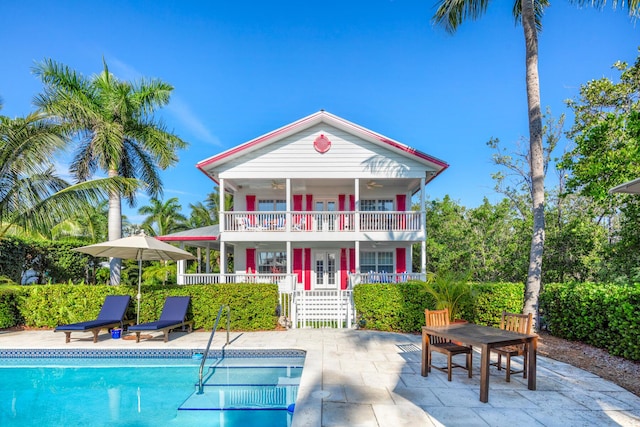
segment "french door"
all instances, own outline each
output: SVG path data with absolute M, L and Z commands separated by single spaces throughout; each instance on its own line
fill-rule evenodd
M 337 289 L 338 281 L 337 261 L 338 259 L 337 252 L 333 251 L 316 251 L 314 257 L 314 289 Z
M 335 231 L 336 229 L 337 216 L 335 212 L 337 211 L 337 201 L 334 199 L 319 199 L 314 201 L 314 211 L 316 212 L 315 225 L 315 231 Z

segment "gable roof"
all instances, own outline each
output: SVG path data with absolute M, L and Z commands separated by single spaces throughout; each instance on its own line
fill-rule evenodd
M 372 143 L 400 153 L 406 157 L 410 157 L 433 168 L 435 172 L 429 180 L 433 179 L 449 166 L 446 162 L 380 134 L 377 133 L 322 110 L 268 133 L 199 162 L 195 166 L 217 183 L 216 177 L 211 175 L 208 171 L 218 166 L 289 136 L 321 123 L 328 124 Z

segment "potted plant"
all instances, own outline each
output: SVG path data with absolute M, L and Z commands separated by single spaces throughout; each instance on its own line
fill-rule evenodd
M 447 308 L 449 311 L 450 322 L 461 321 L 460 317 L 465 303 L 467 302 L 471 295 L 472 287 L 470 283 L 471 274 L 467 272 L 462 272 L 446 270 L 442 270 L 434 274 L 430 274 L 427 279 L 426 288 L 427 292 L 433 296 L 435 300 L 435 309 L 441 310 Z

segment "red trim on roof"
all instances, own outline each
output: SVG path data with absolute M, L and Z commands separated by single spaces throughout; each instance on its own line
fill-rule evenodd
M 330 120 L 337 121 L 361 133 L 365 133 L 383 143 L 389 145 L 406 153 L 433 163 L 443 168 L 438 174 L 448 167 L 448 164 L 438 159 L 420 151 L 389 139 L 368 129 L 362 127 L 339 117 L 331 114 L 324 111 L 320 111 L 262 136 L 217 155 L 196 164 L 196 167 L 208 176 L 210 175 L 202 169 L 212 163 L 214 163 L 278 136 L 304 124 L 310 121 L 314 121 L 320 117 L 326 117 Z

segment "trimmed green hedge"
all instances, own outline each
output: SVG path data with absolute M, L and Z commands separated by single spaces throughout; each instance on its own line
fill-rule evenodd
M 473 289 L 473 302 L 465 309 L 464 318 L 473 323 L 499 327 L 503 310 L 518 313 L 522 312 L 524 304 L 524 283 L 485 283 L 483 284 L 474 284 Z
M 359 284 L 354 287 L 353 295 L 360 328 L 372 329 L 382 331 L 415 332 L 425 325 L 424 314 L 425 308 L 434 307 L 435 300 L 426 290 L 424 282 L 412 282 L 396 284 Z
M 7 328 L 22 324 L 23 320 L 20 314 L 19 307 L 19 301 L 20 287 L 16 286 L 2 286 L 0 289 L 0 328 Z
M 353 295 L 360 328 L 388 331 L 418 333 L 425 324 L 424 309 L 435 309 L 435 300 L 427 291 L 425 282 L 413 281 L 408 283 L 392 284 L 362 284 L 355 286 Z M 524 285 L 519 283 L 486 283 L 488 284 L 473 284 L 471 296 L 462 308 L 463 318 L 474 323 L 494 326 L 499 325 L 501 316 L 502 310 L 521 312 L 523 305 Z
M 577 283 L 567 284 L 546 284 L 540 298 L 540 313 L 546 326 L 553 335 L 566 339 L 581 341 L 605 349 L 611 354 L 621 356 L 631 360 L 640 360 L 640 285 L 636 284 L 628 286 L 612 284 Z
M 140 322 L 154 321 L 159 318 L 166 296 L 191 296 L 191 302 L 187 318 L 194 319 L 194 328 L 212 329 L 220 306 L 228 304 L 231 308 L 231 320 L 230 329 L 235 330 L 273 330 L 277 323 L 276 309 L 278 302 L 277 284 L 224 284 L 219 285 L 162 286 L 143 286 L 141 291 Z M 57 285 L 37 285 L 0 288 L 0 327 L 9 327 L 19 325 L 40 328 L 53 328 L 58 325 L 95 319 L 107 294 L 131 295 L 132 301 L 127 312 L 127 319 L 136 319 L 136 301 L 137 289 L 129 286 L 95 286 L 61 284 Z M 221 321 L 219 327 L 226 327 L 226 321 Z

